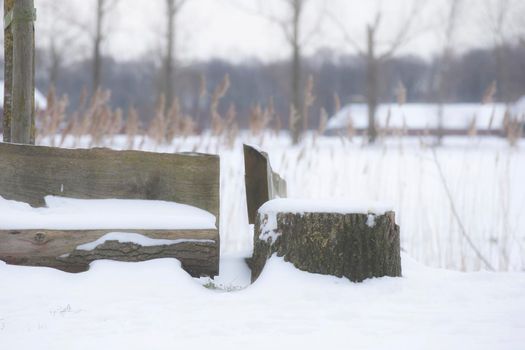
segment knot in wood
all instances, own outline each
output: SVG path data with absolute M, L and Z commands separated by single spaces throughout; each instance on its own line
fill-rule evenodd
M 37 232 L 34 237 L 34 241 L 39 244 L 45 243 L 46 237 L 45 233 L 41 232 Z

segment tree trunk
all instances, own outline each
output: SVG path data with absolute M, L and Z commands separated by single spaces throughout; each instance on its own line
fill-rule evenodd
M 50 51 L 51 57 L 51 62 L 49 68 L 49 88 L 54 87 L 53 88 L 57 87 L 60 72 L 61 64 L 61 56 L 59 50 L 56 46 L 56 42 L 52 39 Z
M 437 145 L 441 145 L 444 135 L 444 106 L 447 94 L 446 89 L 447 83 L 449 76 L 448 72 L 449 70 L 449 64 L 450 60 L 447 52 L 445 52 L 441 59 L 438 69 L 438 82 L 437 99 L 438 109 L 437 118 L 438 116 L 437 125 Z
M 93 95 L 95 94 L 100 86 L 101 82 L 101 67 L 102 63 L 101 54 L 101 46 L 103 38 L 102 35 L 102 27 L 105 13 L 104 8 L 105 0 L 97 0 L 96 30 L 94 38 L 93 47 Z
M 10 26 L 6 26 L 4 30 L 4 94 L 3 117 L 3 142 L 11 142 L 11 130 L 12 108 L 12 90 L 13 68 L 13 44 L 12 23 Z M 13 10 L 14 0 L 4 0 L 4 16 L 6 16 Z
M 503 44 L 497 44 L 495 48 L 497 76 L 498 84 L 499 95 L 502 102 L 509 103 L 511 102 L 509 91 L 509 77 L 507 65 L 507 47 Z
M 174 91 L 173 85 L 174 73 L 174 59 L 173 55 L 175 39 L 175 27 L 176 5 L 175 0 L 167 0 L 167 21 L 166 44 L 166 55 L 164 65 L 164 93 L 166 100 L 166 102 L 169 109 L 173 103 Z
M 377 139 L 376 116 L 378 102 L 379 84 L 378 80 L 379 78 L 379 62 L 376 56 L 375 49 L 375 29 L 370 26 L 367 29 L 367 41 L 368 45 L 367 62 L 367 96 L 368 118 L 368 137 L 370 143 L 374 143 Z
M 293 18 L 292 51 L 292 75 L 291 79 L 292 97 L 293 112 L 291 116 L 292 120 L 290 125 L 292 134 L 292 138 L 293 144 L 298 144 L 301 134 L 301 129 L 304 124 L 304 117 L 301 106 L 301 55 L 300 32 L 300 21 L 302 9 L 301 0 L 294 0 L 292 5 L 293 7 Z
M 395 222 L 395 215 L 392 211 L 383 215 L 314 213 L 298 214 L 287 213 L 269 214 L 259 214 L 255 223 L 254 252 L 253 258 L 249 262 L 252 272 L 252 281 L 256 280 L 262 271 L 267 260 L 274 254 L 290 262 L 297 268 L 307 272 L 345 277 L 354 282 L 360 282 L 368 278 L 388 276 L 395 277 L 401 276 L 400 242 L 399 227 Z M 276 220 L 276 229 L 272 229 L 268 224 Z
M 13 30 L 13 70 L 12 105 L 11 142 L 23 144 L 30 144 L 34 137 L 33 125 L 34 109 L 34 52 L 33 48 L 34 40 L 34 25 L 33 21 L 34 5 L 34 0 L 18 0 L 14 3 L 12 28 Z

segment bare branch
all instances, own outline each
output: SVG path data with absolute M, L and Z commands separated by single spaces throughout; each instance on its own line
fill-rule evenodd
M 341 20 L 331 12 L 328 12 L 327 15 L 333 22 L 338 28 L 343 36 L 343 38 L 347 44 L 351 46 L 358 54 L 358 55 L 363 57 L 366 56 L 366 50 L 362 48 L 356 40 L 349 34 Z
M 453 38 L 455 34 L 457 27 L 460 9 L 460 6 L 463 0 L 449 0 L 450 5 L 449 6 L 448 19 L 445 31 L 445 36 L 444 55 L 447 56 L 451 54 L 452 47 L 453 43 Z
M 319 30 L 322 22 L 325 11 L 321 11 L 321 15 L 317 18 L 315 26 L 304 36 L 300 33 L 294 33 L 294 23 L 297 23 L 301 30 L 303 26 L 297 21 L 301 22 L 305 7 L 309 0 L 281 0 L 288 8 L 288 14 L 283 16 L 276 15 L 262 5 L 269 2 L 258 0 L 256 9 L 245 5 L 245 2 L 235 2 L 235 7 L 246 13 L 256 16 L 261 17 L 280 28 L 288 44 L 292 45 L 296 44 L 301 45 L 307 45 Z M 296 38 L 296 34 L 300 35 Z
M 318 34 L 321 29 L 323 23 L 327 14 L 326 0 L 322 2 L 322 7 L 317 17 L 315 24 L 311 29 L 300 41 L 302 46 L 308 45 L 314 37 Z
M 187 2 L 187 0 L 167 0 L 170 5 L 171 6 L 168 6 L 170 13 L 172 16 L 176 16 Z
M 418 33 L 414 33 L 414 23 L 419 17 L 427 2 L 427 0 L 414 0 L 412 3 L 412 7 L 407 19 L 402 27 L 391 44 L 390 48 L 385 52 L 379 56 L 379 60 L 385 60 L 390 58 L 401 48 L 410 42 Z M 376 25 L 380 24 L 379 23 L 376 17 Z
M 491 264 L 483 255 L 477 246 L 476 246 L 467 232 L 455 205 L 451 190 L 448 185 L 443 171 L 436 152 L 435 148 L 432 148 L 433 159 L 438 171 L 440 179 L 444 188 L 450 204 L 451 210 L 457 222 L 461 232 L 462 236 L 464 237 L 468 244 L 478 257 L 486 266 L 490 271 L 495 271 L 494 267 Z
M 382 14 L 379 10 L 376 14 L 375 20 L 374 21 L 372 26 L 371 24 L 372 29 L 375 31 L 377 31 L 378 30 L 381 23 L 382 15 Z
M 102 9 L 104 13 L 106 13 L 110 12 L 115 9 L 118 4 L 121 1 L 119 0 L 103 0 L 103 5 Z

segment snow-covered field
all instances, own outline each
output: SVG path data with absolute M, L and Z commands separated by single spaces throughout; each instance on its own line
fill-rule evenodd
M 226 349 L 249 348 L 299 348 L 420 349 L 524 349 L 525 339 L 525 141 L 512 148 L 503 138 L 446 138 L 441 148 L 428 147 L 433 141 L 419 138 L 389 138 L 374 146 L 365 146 L 361 139 L 309 137 L 299 146 L 291 146 L 287 136 L 268 133 L 258 136 L 242 133 L 231 148 L 225 140 L 207 135 L 176 139 L 170 145 L 157 145 L 148 140 L 136 140 L 143 150 L 166 152 L 198 151 L 221 154 L 221 275 L 215 281 L 191 279 L 172 259 L 133 264 L 97 261 L 87 273 L 72 275 L 44 268 L 13 267 L 0 263 L 0 349 L 80 349 L 87 348 L 135 349 L 208 348 Z M 241 260 L 252 248 L 252 235 L 247 224 L 242 153 L 242 142 L 257 145 L 269 153 L 274 169 L 288 181 L 289 196 L 296 198 L 350 200 L 354 202 L 385 202 L 395 210 L 401 229 L 404 277 L 376 279 L 357 285 L 344 280 L 301 272 L 277 258 L 272 259 L 258 282 L 247 288 L 250 275 Z M 120 149 L 128 145 L 124 136 L 104 141 L 104 146 Z M 499 273 L 480 271 L 487 268 L 476 253 L 476 248 Z M 87 146 L 90 141 L 69 139 L 64 146 Z
M 464 273 L 426 268 L 404 255 L 403 259 L 404 277 L 369 280 L 361 284 L 353 284 L 345 279 L 303 273 L 278 258 L 271 260 L 260 279 L 248 289 L 228 293 L 204 288 L 184 272 L 175 260 L 161 260 L 135 264 L 102 261 L 94 263 L 88 273 L 72 275 L 50 269 L 7 266 L 0 262 L 0 349 L 211 349 L 435 349 L 522 349 L 525 342 L 525 273 Z

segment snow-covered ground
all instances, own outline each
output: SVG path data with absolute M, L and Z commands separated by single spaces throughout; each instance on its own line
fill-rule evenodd
M 308 136 L 299 146 L 291 146 L 288 136 L 268 132 L 257 136 L 241 132 L 231 148 L 226 140 L 208 135 L 175 139 L 171 144 L 159 145 L 138 136 L 135 143 L 145 150 L 163 152 L 195 151 L 221 154 L 221 275 L 215 279 L 191 279 L 174 260 L 160 260 L 134 264 L 103 261 L 93 263 L 90 272 L 74 275 L 44 268 L 16 267 L 0 263 L 0 349 L 133 349 L 214 348 L 219 349 L 316 348 L 325 347 L 339 349 L 525 349 L 525 141 L 520 141 L 515 148 L 500 138 L 445 138 L 441 147 L 432 148 L 433 139 L 408 137 L 383 139 L 372 147 L 359 138 Z M 362 284 L 353 284 L 346 280 L 300 272 L 280 259 L 272 258 L 258 282 L 249 287 L 249 271 L 242 261 L 252 248 L 253 233 L 248 226 L 245 199 L 242 143 L 254 144 L 269 153 L 273 168 L 287 180 L 289 195 L 294 198 L 310 199 L 310 206 L 319 199 L 355 202 L 359 203 L 384 202 L 391 204 L 401 228 L 403 277 L 367 280 Z M 101 145 L 118 149 L 126 148 L 127 138 L 118 136 L 107 140 Z M 499 273 L 483 271 L 486 267 L 468 242 L 467 237 Z M 88 147 L 90 140 L 68 138 L 64 147 Z M 50 140 L 39 140 L 40 145 Z
M 271 259 L 259 280 L 249 288 L 234 292 L 206 289 L 186 274 L 175 260 L 160 260 L 134 264 L 103 261 L 93 263 L 90 272 L 73 275 L 49 269 L 7 266 L 0 262 L 0 349 L 256 349 L 470 349 L 522 349 L 525 342 L 525 273 L 463 273 L 427 268 L 403 255 L 403 278 L 385 278 L 366 281 L 362 284 L 354 284 L 344 279 L 303 273 L 278 258 Z

